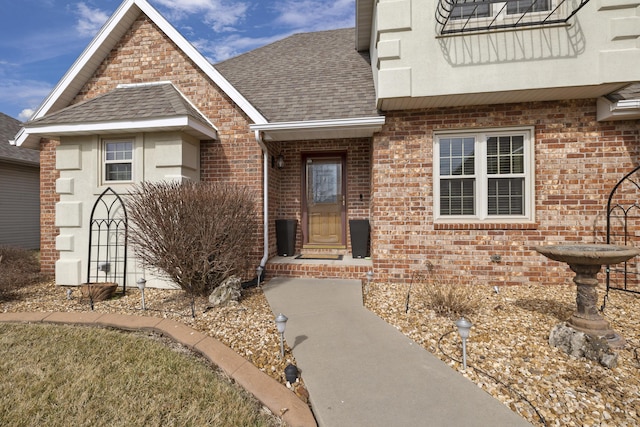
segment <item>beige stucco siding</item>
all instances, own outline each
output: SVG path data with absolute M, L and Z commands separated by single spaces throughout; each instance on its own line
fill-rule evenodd
M 92 208 L 102 192 L 110 186 L 125 202 L 133 184 L 145 181 L 169 181 L 199 180 L 200 173 L 199 156 L 199 141 L 192 137 L 178 132 L 165 132 L 161 133 L 143 133 L 132 135 L 121 135 L 117 138 L 129 139 L 133 141 L 133 183 L 105 182 L 102 177 L 102 146 L 104 138 L 97 136 L 62 137 L 56 152 L 56 167 L 61 175 L 56 181 L 56 189 L 59 199 L 55 207 L 55 225 L 60 229 L 56 239 L 56 249 L 60 254 L 55 267 L 56 283 L 60 285 L 78 285 L 87 281 L 90 222 Z M 143 271 L 136 261 L 133 251 L 129 248 L 127 268 L 127 286 L 134 286 L 137 279 L 144 276 L 150 286 L 171 288 L 172 284 Z

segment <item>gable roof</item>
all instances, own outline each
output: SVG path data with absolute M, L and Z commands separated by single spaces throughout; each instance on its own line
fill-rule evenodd
M 378 116 L 373 78 L 368 52 L 358 53 L 354 47 L 355 30 L 352 28 L 318 32 L 297 34 L 217 64 L 215 68 L 245 96 L 270 122 L 283 122 L 340 119 Z
M 37 166 L 39 165 L 39 151 L 28 149 L 29 148 L 11 146 L 9 142 L 21 127 L 21 122 L 3 113 L 0 113 L 0 161 L 5 161 L 13 163 L 19 163 Z
M 38 119 L 68 106 L 75 96 L 94 73 L 103 61 L 142 12 L 201 69 L 211 80 L 223 90 L 254 123 L 266 123 L 266 120 L 194 47 L 145 0 L 124 0 L 83 52 L 73 64 L 33 115 L 32 120 Z M 15 137 L 15 144 L 36 147 L 39 141 L 39 137 L 31 134 L 23 128 Z
M 98 131 L 102 133 L 117 132 L 134 132 L 148 130 L 180 130 L 202 139 L 217 139 L 217 131 L 211 122 L 170 82 L 159 82 L 143 84 L 119 85 L 115 90 L 80 103 L 75 104 L 41 118 L 30 121 L 24 126 L 30 134 L 45 136 L 73 135 L 94 133 Z

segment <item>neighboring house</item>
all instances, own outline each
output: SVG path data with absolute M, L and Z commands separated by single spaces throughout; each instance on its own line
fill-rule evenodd
M 40 245 L 40 209 L 39 196 L 40 192 L 39 177 L 39 151 L 27 148 L 12 146 L 9 142 L 21 128 L 21 122 L 0 112 L 0 245 L 4 245 L 29 249 L 38 249 Z
M 407 280 L 430 262 L 442 278 L 460 276 L 463 281 L 497 284 L 564 282 L 569 276 L 564 265 L 550 264 L 532 246 L 547 243 L 604 241 L 604 215 L 608 192 L 624 174 L 640 163 L 640 104 L 636 85 L 640 79 L 640 31 L 637 0 L 595 0 L 569 4 L 552 0 L 469 1 L 459 5 L 449 0 L 357 0 L 356 28 L 299 34 L 213 66 L 144 0 L 125 0 L 15 139 L 18 144 L 42 150 L 43 269 L 55 271 L 58 284 L 80 284 L 100 261 L 88 259 L 91 207 L 107 186 L 124 195 L 134 181 L 167 179 L 236 182 L 250 187 L 263 201 L 253 261 L 273 275 L 310 275 L 318 277 L 362 277 L 371 269 L 376 280 Z M 350 219 L 369 219 L 371 226 L 370 260 L 300 261 L 276 256 L 275 221 L 281 218 L 298 220 L 296 253 L 351 253 Z M 132 263 L 128 268 L 129 283 L 141 274 Z M 55 183 L 56 194 L 46 190 Z

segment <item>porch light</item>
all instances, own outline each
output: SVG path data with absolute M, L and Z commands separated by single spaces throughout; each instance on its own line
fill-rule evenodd
M 469 336 L 470 330 L 472 326 L 472 323 L 463 317 L 455 322 L 456 327 L 458 328 L 458 332 L 462 340 L 463 365 L 463 369 L 467 369 L 466 352 L 466 341 Z
M 287 323 L 288 319 L 284 314 L 280 313 L 275 319 L 276 326 L 278 331 L 280 335 L 280 343 L 281 357 L 284 358 L 284 334 L 286 326 L 286 321 Z
M 137 285 L 141 293 L 141 296 L 142 310 L 146 310 L 145 303 L 144 291 L 146 286 L 146 278 L 145 280 L 144 277 L 137 280 Z
M 284 157 L 282 153 L 280 153 L 277 158 L 276 163 L 277 168 L 279 169 L 283 169 L 285 165 Z

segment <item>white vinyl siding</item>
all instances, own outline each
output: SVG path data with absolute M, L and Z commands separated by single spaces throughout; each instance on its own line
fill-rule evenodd
M 6 245 L 20 247 L 26 249 L 38 249 L 40 245 L 40 208 L 39 185 L 39 168 L 37 167 L 0 162 L 0 245 Z

